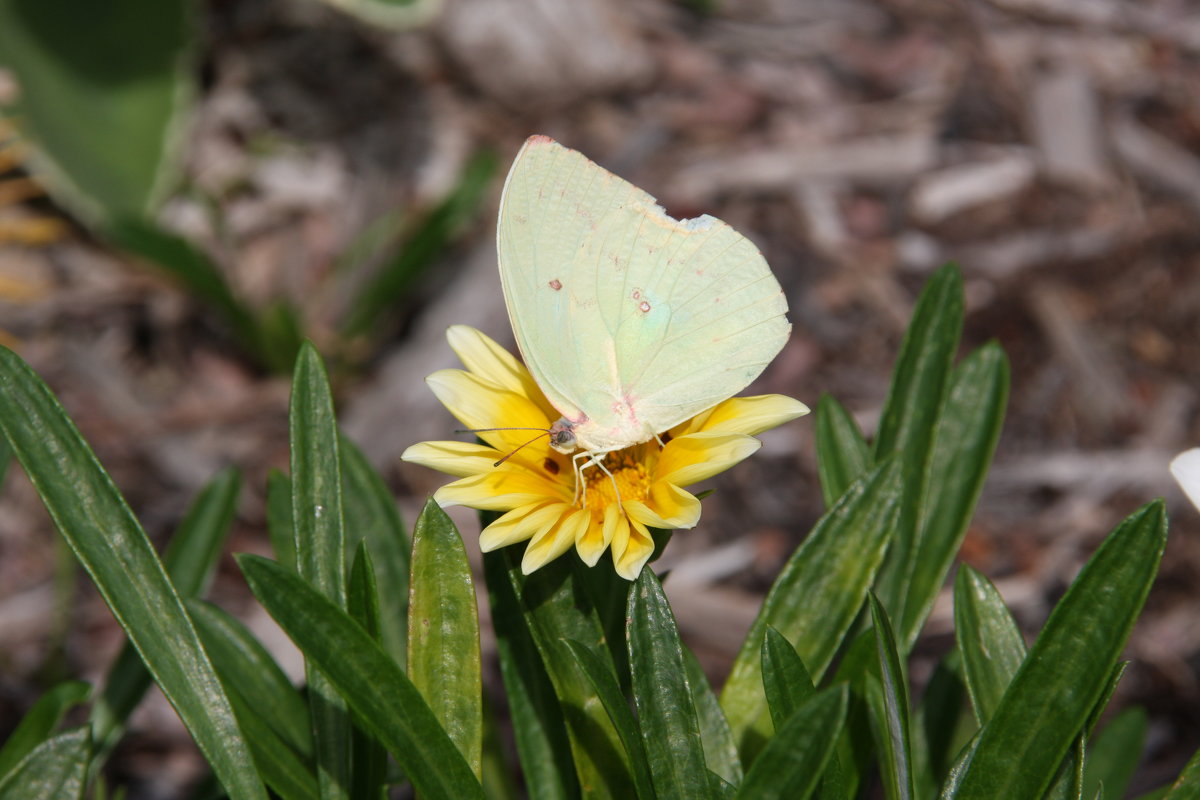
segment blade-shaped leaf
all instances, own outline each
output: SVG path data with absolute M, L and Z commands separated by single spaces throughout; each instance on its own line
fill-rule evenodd
M 1162 500 L 1141 508 L 1118 526 L 1088 562 L 1061 599 L 978 740 L 978 746 L 955 795 L 960 798 L 1037 797 L 1047 789 L 1070 746 L 1108 686 L 1116 661 L 1154 579 L 1166 540 L 1166 517 Z
M 365 541 L 360 541 L 356 550 L 347 586 L 348 609 L 351 616 L 376 642 L 381 643 L 380 630 L 380 612 L 374 566 Z M 350 788 L 350 796 L 356 798 L 379 798 L 384 790 L 387 768 L 387 757 L 385 747 L 359 725 L 355 725 L 350 744 L 353 782 Z
M 177 594 L 147 537 L 120 494 L 48 388 L 14 353 L 0 346 L 0 426 L 60 532 L 92 578 L 100 592 L 232 798 L 264 798 L 265 793 L 246 752 L 245 743 L 219 681 Z
M 734 788 L 741 783 L 743 776 L 742 766 L 730 728 L 719 701 L 694 653 L 683 644 L 683 651 L 688 685 L 698 717 L 706 764 L 709 770 Z
M 833 752 L 846 716 L 848 697 L 847 687 L 843 684 L 815 694 L 802 704 L 765 747 L 748 772 L 736 797 L 748 800 L 805 800 L 817 787 L 824 768 Z
M 818 471 L 825 507 L 830 509 L 851 484 L 863 475 L 872 464 L 872 456 L 869 447 L 856 422 L 840 403 L 828 394 L 823 394 L 818 403 L 815 424 L 815 439 L 818 461 Z
M 1193 800 L 1200 797 L 1200 751 L 1197 751 L 1191 758 L 1179 776 L 1165 795 L 1166 800 Z
M 287 474 L 273 467 L 268 473 L 267 490 L 267 520 L 268 534 L 272 549 L 278 563 L 294 570 L 296 569 L 296 546 L 292 510 L 292 498 L 291 479 Z
M 764 689 L 773 723 L 777 731 L 807 699 L 816 693 L 811 676 L 793 647 L 773 626 L 768 626 L 762 649 L 762 665 Z
M 954 607 L 955 627 L 967 685 L 976 717 L 981 725 L 990 720 L 1003 695 L 1026 656 L 1026 645 L 1017 625 L 999 593 L 988 579 L 964 563 L 959 569 L 955 584 Z
M 770 724 L 761 677 L 761 648 L 767 625 L 773 626 L 792 643 L 815 679 L 820 679 L 861 607 L 897 522 L 901 490 L 898 464 L 884 463 L 856 482 L 822 518 L 787 563 L 773 585 L 737 657 L 720 698 L 745 764 L 769 736 Z
M 910 734 L 910 714 L 907 677 L 897 649 L 894 634 L 886 612 L 872 593 L 869 599 L 880 673 L 880 707 L 876 708 L 877 722 L 880 732 L 882 759 L 881 771 L 883 776 L 886 796 L 898 800 L 909 800 L 915 796 L 915 791 Z
M 0 779 L 0 796 L 7 800 L 66 800 L 83 797 L 91 750 L 90 726 L 85 725 L 43 741 L 30 752 L 7 775 Z
M 426 504 L 414 528 L 411 576 L 411 596 L 409 612 L 408 675 L 479 778 L 482 739 L 482 695 L 479 627 L 475 591 L 463 543 L 454 524 L 432 498 Z
M 245 688 L 232 683 L 222 674 L 222 679 L 260 775 L 273 792 L 283 800 L 317 800 L 320 795 L 316 776 L 311 765 L 311 752 L 306 756 L 302 756 L 280 736 L 275 727 L 244 694 Z
M 627 639 L 634 699 L 655 792 L 658 798 L 701 798 L 709 796 L 709 783 L 698 719 L 687 683 L 682 651 L 673 614 L 658 579 L 650 569 L 643 569 L 629 594 Z
M 293 525 L 298 573 L 339 608 L 346 608 L 345 577 L 345 542 L 337 429 L 330 386 L 321 360 L 312 344 L 304 343 L 297 359 L 293 379 L 290 409 L 290 431 Z M 351 782 L 349 750 L 351 724 L 343 703 L 321 672 L 311 665 L 306 665 L 316 761 L 322 796 L 326 800 L 345 799 Z
M 68 710 L 86 700 L 91 691 L 91 685 L 78 681 L 65 681 L 47 691 L 30 709 L 0 749 L 0 779 L 37 746 L 49 738 Z
M 955 648 L 939 662 L 927 684 L 918 711 L 922 738 L 914 737 L 914 742 L 923 740 L 926 775 L 922 777 L 926 784 L 922 796 L 936 796 L 936 788 L 944 783 L 954 759 L 978 729 L 978 724 L 970 707 L 968 690 L 964 679 L 961 652 Z
M 1146 712 L 1139 707 L 1130 707 L 1114 716 L 1092 741 L 1085 767 L 1083 795 L 1088 798 L 1095 796 L 1102 782 L 1106 794 L 1115 798 L 1123 798 L 1141 759 L 1148 726 Z
M 471 769 L 410 680 L 363 628 L 324 596 L 293 573 L 262 557 L 243 554 L 237 558 L 254 595 L 309 659 L 342 695 L 362 725 L 385 745 L 421 796 L 429 798 L 482 798 L 483 792 Z

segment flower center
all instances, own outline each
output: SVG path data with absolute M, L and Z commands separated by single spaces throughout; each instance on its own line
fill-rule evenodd
M 608 505 L 618 500 L 617 494 L 619 490 L 621 501 L 636 500 L 645 501 L 650 482 L 648 473 L 644 464 L 633 457 L 632 448 L 607 454 L 601 462 L 611 476 L 595 465 L 584 470 L 583 478 L 586 486 L 586 508 L 601 515 Z

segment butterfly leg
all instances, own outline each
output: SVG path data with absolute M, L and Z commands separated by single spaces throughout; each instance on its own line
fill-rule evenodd
M 583 477 L 583 471 L 592 466 L 598 467 L 612 482 L 617 502 L 621 502 L 620 493 L 615 478 L 602 462 L 611 450 L 603 451 L 584 451 L 573 456 L 573 468 L 575 473 L 576 485 L 575 497 L 573 503 L 577 502 L 582 506 L 586 506 L 587 496 L 587 485 Z M 586 459 L 581 465 L 580 460 Z

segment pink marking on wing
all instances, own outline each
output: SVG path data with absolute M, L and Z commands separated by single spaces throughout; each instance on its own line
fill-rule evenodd
M 561 290 L 562 286 L 561 281 L 556 278 L 549 281 L 549 285 L 553 290 L 557 291 Z
M 639 304 L 639 309 L 644 313 L 648 313 L 651 309 L 650 303 L 644 301 Z
M 526 146 L 539 145 L 555 144 L 555 140 L 548 136 L 544 135 L 532 135 L 527 138 L 526 142 Z

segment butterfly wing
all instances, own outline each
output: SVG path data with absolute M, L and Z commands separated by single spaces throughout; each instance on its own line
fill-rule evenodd
M 782 290 L 754 245 L 726 224 L 709 216 L 680 221 L 667 216 L 650 195 L 545 136 L 529 138 L 511 169 L 501 202 L 498 242 L 501 277 L 510 319 L 525 362 L 552 404 L 577 426 L 574 432 L 587 450 L 620 447 L 642 442 L 741 390 L 760 374 L 785 343 L 790 330 Z

